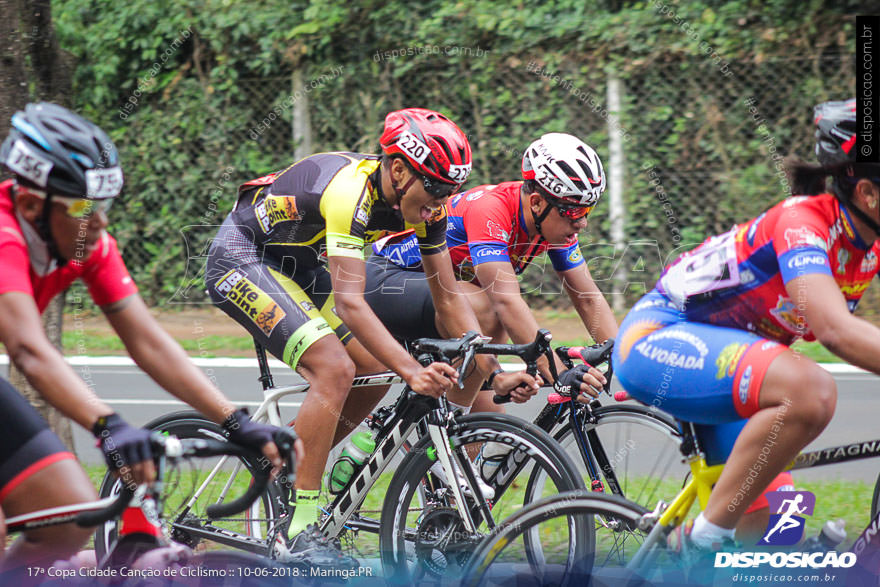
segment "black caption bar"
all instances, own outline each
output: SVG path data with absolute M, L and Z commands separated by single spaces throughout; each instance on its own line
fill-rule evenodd
M 880 162 L 880 134 L 877 123 L 880 118 L 878 107 L 880 95 L 880 88 L 875 88 L 874 83 L 877 79 L 876 45 L 880 38 L 880 15 L 858 15 L 856 19 L 856 155 L 858 162 L 869 163 Z

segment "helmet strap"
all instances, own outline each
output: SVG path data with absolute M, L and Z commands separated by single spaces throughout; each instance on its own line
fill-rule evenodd
M 52 204 L 52 194 L 48 192 L 43 203 L 43 208 L 42 212 L 35 222 L 36 228 L 40 236 L 46 244 L 50 257 L 55 260 L 59 268 L 65 266 L 67 262 L 61 255 L 55 239 L 51 232 L 49 220 Z
M 840 187 L 836 178 L 832 185 L 832 192 L 839 202 L 843 206 L 857 217 L 871 229 L 876 234 L 875 240 L 880 239 L 880 224 L 866 213 L 856 206 L 852 200 L 842 195 Z
M 398 182 L 391 177 L 391 184 L 398 198 L 398 206 L 400 203 L 400 201 L 405 193 L 409 190 L 412 185 L 417 179 L 415 175 L 412 175 L 410 178 L 402 188 L 398 188 Z
M 538 216 L 531 207 L 529 208 L 532 215 L 533 220 L 537 233 L 543 240 L 544 236 L 541 229 L 541 224 L 546 218 L 549 214 L 553 206 L 547 201 L 547 205 L 543 211 Z

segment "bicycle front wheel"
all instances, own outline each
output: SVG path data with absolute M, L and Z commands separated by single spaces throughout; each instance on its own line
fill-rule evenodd
M 523 506 L 524 485 L 519 479 L 527 479 L 533 470 L 540 470 L 545 480 L 544 490 L 551 495 L 584 487 L 571 460 L 549 435 L 532 424 L 505 414 L 472 414 L 460 418 L 450 433 L 450 446 L 461 462 L 467 462 L 484 444 L 493 443 L 506 447 L 507 456 L 491 479 L 496 495 L 488 499 L 478 488 L 467 487 L 464 505 L 460 509 L 449 486 L 436 472 L 439 466 L 435 448 L 429 437 L 422 438 L 398 468 L 390 483 L 383 507 L 380 535 L 380 548 L 385 573 L 393 582 L 405 584 L 447 580 L 460 574 L 475 545 L 499 523 Z M 526 552 L 528 562 L 538 574 L 548 559 L 575 557 L 589 552 L 593 538 L 592 520 L 572 518 L 561 522 L 567 525 L 562 541 L 549 534 Z M 476 533 L 466 530 L 464 511 L 469 513 L 476 527 Z M 423 495 L 424 503 L 419 501 L 418 494 Z
M 604 547 L 598 543 L 585 553 L 579 553 L 575 556 L 559 556 L 544 567 L 542 574 L 536 574 L 533 567 L 522 563 L 529 556 L 524 550 L 532 547 L 526 538 L 529 534 L 556 535 L 572 525 L 572 520 L 590 518 L 603 520 L 618 532 L 626 533 L 637 529 L 646 510 L 623 498 L 585 491 L 574 491 L 542 499 L 528 506 L 508 519 L 476 546 L 463 575 L 462 586 L 475 587 L 494 584 L 515 584 L 521 587 L 545 585 L 573 586 L 598 585 L 635 585 L 647 584 L 625 568 L 626 560 L 610 559 L 601 551 Z
M 585 423 L 581 432 L 586 442 L 588 454 L 581 452 L 575 432 L 568 422 L 553 435 L 575 462 L 580 475 L 588 485 L 591 481 L 587 466 L 588 462 L 598 469 L 603 493 L 620 495 L 650 511 L 656 507 L 659 499 L 677 494 L 689 470 L 680 453 L 682 437 L 673 418 L 662 412 L 639 405 L 619 404 L 599 407 L 592 411 L 593 418 Z M 597 547 L 607 557 L 615 557 L 622 561 L 643 543 L 644 534 L 634 529 L 624 531 L 617 525 L 598 517 L 595 521 Z M 547 481 L 541 470 L 532 473 L 525 491 L 526 503 L 531 503 L 548 494 L 546 486 Z M 534 527 L 527 536 L 536 541 L 541 539 Z M 612 491 L 612 477 L 617 486 L 617 491 Z

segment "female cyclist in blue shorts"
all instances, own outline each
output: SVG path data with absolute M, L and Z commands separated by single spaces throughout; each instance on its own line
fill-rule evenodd
M 794 160 L 787 162 L 796 195 L 784 200 L 757 217 L 709 239 L 668 266 L 654 289 L 639 301 L 622 323 L 613 358 L 615 371 L 628 392 L 637 399 L 700 425 L 710 459 L 728 462 L 703 513 L 685 531 L 680 544 L 708 550 L 734 536 L 734 528 L 751 504 L 766 490 L 791 483 L 781 471 L 829 422 L 835 410 L 836 388 L 832 377 L 812 360 L 788 348 L 795 339 L 816 340 L 849 363 L 880 374 L 880 328 L 851 314 L 878 269 L 880 222 L 880 165 L 855 162 L 855 100 L 822 103 L 815 108 L 817 166 Z M 827 176 L 832 178 L 830 190 L 824 189 Z

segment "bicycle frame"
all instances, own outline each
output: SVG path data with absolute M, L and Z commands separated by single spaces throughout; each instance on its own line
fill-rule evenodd
M 656 511 L 648 516 L 659 516 L 642 545 L 626 567 L 636 569 L 645 564 L 656 543 L 661 540 L 674 528 L 683 523 L 694 502 L 699 499 L 701 511 L 706 508 L 713 487 L 718 480 L 724 468 L 724 464 L 708 465 L 696 439 L 692 424 L 682 422 L 684 428 L 688 429 L 687 440 L 682 446 L 682 451 L 688 459 L 691 470 L 691 478 L 668 506 L 660 502 Z M 880 456 L 880 439 L 810 451 L 798 454 L 785 470 L 803 469 Z M 870 521 L 866 530 L 873 525 Z
M 437 400 L 405 390 L 394 405 L 391 417 L 384 422 L 376 437 L 382 439 L 370 457 L 328 507 L 327 514 L 321 525 L 321 531 L 328 536 L 337 536 L 347 524 L 369 491 L 395 455 L 404 445 L 408 437 L 431 411 L 447 414 L 449 410 L 444 400 Z M 219 543 L 259 554 L 267 554 L 267 542 L 209 524 L 198 527 L 187 525 L 180 522 L 195 504 L 212 480 L 226 463 L 227 458 L 222 458 L 191 497 L 172 526 L 197 537 L 206 538 Z M 279 399 L 285 396 L 308 391 L 309 382 L 276 388 L 269 367 L 265 351 L 259 344 L 255 343 L 260 371 L 259 380 L 263 386 L 264 399 L 254 412 L 253 419 L 259 421 L 267 420 L 273 425 L 284 426 L 278 405 Z M 438 419 L 426 423 L 428 433 L 434 438 L 436 447 L 445 446 L 447 450 L 438 450 L 438 455 L 449 478 L 455 478 L 450 458 L 458 458 L 449 450 L 445 427 Z M 403 383 L 402 378 L 391 372 L 355 377 L 352 388 Z M 219 497 L 221 502 L 230 490 L 243 464 L 237 461 Z M 350 525 L 357 529 L 378 531 L 378 523 L 364 520 Z M 466 528 L 475 532 L 476 526 L 469 512 L 463 507 L 462 515 Z M 459 486 L 454 482 L 450 488 L 460 504 L 465 502 Z M 494 526 L 487 507 L 482 504 L 488 525 Z M 459 462 L 459 467 L 468 478 L 470 469 Z M 476 479 L 469 478 L 470 487 L 476 487 Z M 284 546 L 276 542 L 283 555 Z
M 183 519 L 196 503 L 214 478 L 227 464 L 229 457 L 222 457 L 189 499 L 175 520 L 171 525 L 172 529 L 178 529 L 196 537 L 208 539 L 221 544 L 257 554 L 267 555 L 270 551 L 266 541 L 210 524 L 195 526 L 182 523 Z M 282 419 L 278 403 L 282 397 L 304 392 L 310 388 L 307 382 L 275 388 L 264 350 L 256 344 L 260 375 L 259 380 L 263 386 L 264 399 L 254 411 L 252 417 L 256 421 L 267 421 L 275 426 L 284 427 L 288 424 Z M 390 385 L 403 383 L 402 379 L 394 373 L 388 372 L 379 374 L 355 377 L 352 388 L 380 385 Z M 225 500 L 242 466 L 241 462 L 237 461 L 218 497 L 218 501 Z M 366 530 L 373 525 L 366 524 Z M 359 501 L 354 507 L 360 505 Z

